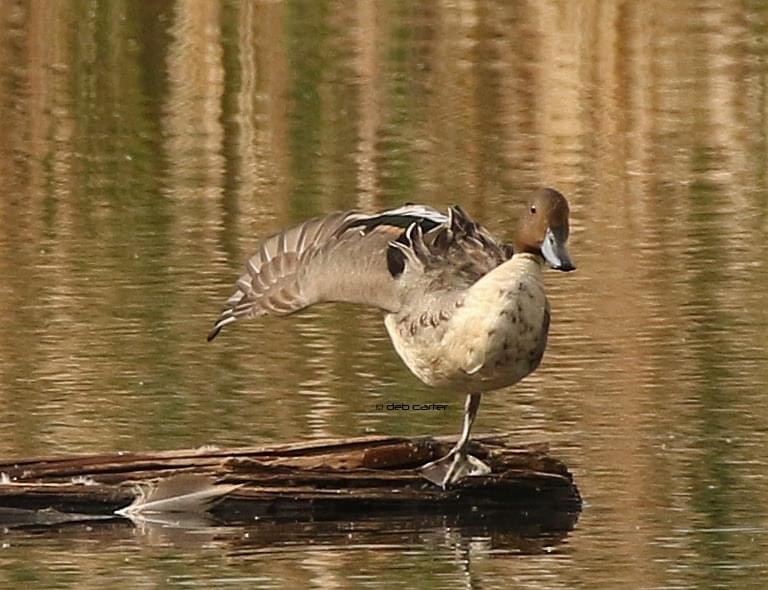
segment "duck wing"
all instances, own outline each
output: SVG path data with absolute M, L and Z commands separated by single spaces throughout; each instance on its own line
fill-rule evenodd
M 267 314 L 280 316 L 290 314 L 319 302 L 345 302 L 366 304 L 391 312 L 399 309 L 401 290 L 397 277 L 390 269 L 389 257 L 390 243 L 398 239 L 411 227 L 419 227 L 422 232 L 428 232 L 448 222 L 448 216 L 428 207 L 416 205 L 407 206 L 372 215 L 352 211 L 336 213 L 310 220 L 266 238 L 259 245 L 256 253 L 246 262 L 246 272 L 236 281 L 236 289 L 226 302 L 225 307 L 208 336 L 209 341 L 216 337 L 222 328 L 242 317 L 253 317 Z

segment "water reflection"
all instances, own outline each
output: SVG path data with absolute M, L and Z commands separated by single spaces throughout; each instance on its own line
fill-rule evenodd
M 134 584 L 150 579 L 176 584 L 188 583 L 226 585 L 258 582 L 259 587 L 270 588 L 298 584 L 304 587 L 345 587 L 345 580 L 364 578 L 375 587 L 413 587 L 430 578 L 435 583 L 449 581 L 459 587 L 475 587 L 477 565 L 516 555 L 546 559 L 562 540 L 562 533 L 543 532 L 537 528 L 526 529 L 517 523 L 458 522 L 451 518 L 411 516 L 406 519 L 360 520 L 349 522 L 260 523 L 241 526 L 143 526 L 135 528 L 126 521 L 69 524 L 55 529 L 27 527 L 5 534 L 5 567 L 18 579 L 26 575 L 38 582 L 54 582 L 61 573 L 85 560 L 93 561 L 93 578 L 87 577 L 79 587 L 89 587 L 98 580 L 115 579 L 114 569 L 118 568 L 124 573 L 123 583 Z M 22 555 L 29 546 L 37 549 L 45 565 L 31 575 Z M 216 564 L 207 572 L 199 567 L 200 559 Z M 146 566 L 157 561 L 165 564 L 146 573 Z M 431 567 L 425 568 L 425 550 L 431 554 Z M 373 573 L 389 570 L 391 579 Z
M 460 401 L 438 399 L 407 373 L 386 341 L 379 314 L 352 308 L 319 308 L 294 319 L 251 322 L 211 347 L 203 341 L 235 274 L 259 237 L 312 214 L 348 207 L 375 208 L 422 200 L 441 207 L 458 201 L 493 230 L 509 237 L 515 214 L 528 189 L 552 183 L 569 196 L 573 207 L 572 248 L 580 271 L 567 277 L 548 276 L 554 331 L 541 371 L 509 392 L 488 397 L 477 430 L 519 430 L 520 440 L 552 440 L 555 452 L 572 466 L 589 506 L 574 533 L 551 553 L 523 561 L 484 557 L 460 572 L 446 562 L 450 550 L 405 541 L 376 561 L 362 544 L 347 561 L 348 548 L 297 551 L 280 563 L 286 576 L 318 585 L 459 587 L 478 577 L 486 586 L 758 587 L 767 570 L 766 7 L 759 2 L 46 2 L 41 0 L 0 3 L 0 452 L 6 455 L 225 445 L 373 433 L 452 433 L 460 414 Z M 30 537 L 24 551 L 38 560 L 61 564 L 61 572 L 38 579 L 42 586 L 88 586 L 99 574 L 114 577 L 119 551 L 101 561 L 85 534 L 71 561 L 60 563 L 55 538 Z M 207 571 L 209 554 L 145 553 L 137 541 L 126 571 L 187 584 Z M 449 401 L 449 412 L 408 417 L 374 410 L 381 401 Z M 260 551 L 243 560 L 218 560 L 213 570 L 264 568 Z M 434 560 L 429 580 L 392 565 L 394 558 L 412 566 Z M 36 574 L 18 553 L 13 581 Z

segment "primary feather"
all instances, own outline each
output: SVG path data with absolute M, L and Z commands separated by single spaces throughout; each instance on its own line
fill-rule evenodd
M 115 512 L 119 515 L 129 517 L 145 514 L 180 513 L 202 513 L 233 491 L 242 486 L 238 484 L 218 484 L 210 476 L 199 474 L 178 474 L 152 484 L 136 485 L 136 497 L 131 504 Z

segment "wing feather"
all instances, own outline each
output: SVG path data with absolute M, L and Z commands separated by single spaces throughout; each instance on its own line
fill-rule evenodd
M 222 313 L 207 338 L 212 341 L 223 327 L 241 318 L 268 314 L 288 315 L 316 303 L 333 301 L 365 304 L 395 313 L 404 302 L 416 296 L 437 301 L 441 293 L 450 292 L 449 301 L 512 255 L 512 249 L 494 238 L 458 206 L 452 207 L 446 215 L 423 205 L 408 205 L 371 216 L 350 210 L 310 220 L 267 238 L 258 245 L 256 253 L 246 263 L 246 272 L 239 277 Z
M 315 303 L 335 301 L 367 304 L 390 312 L 399 309 L 401 289 L 396 277 L 388 270 L 387 255 L 391 242 L 399 238 L 411 223 L 423 224 L 425 228 L 434 228 L 448 219 L 444 214 L 424 206 L 407 206 L 374 215 L 362 214 L 354 211 L 338 213 L 310 220 L 267 238 L 258 245 L 256 254 L 246 262 L 246 271 L 236 282 L 235 291 L 228 299 L 224 309 L 208 336 L 211 341 L 224 326 L 239 318 L 263 315 L 288 315 Z

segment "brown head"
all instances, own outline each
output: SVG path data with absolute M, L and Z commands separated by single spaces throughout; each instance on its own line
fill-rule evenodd
M 526 211 L 520 221 L 514 247 L 516 253 L 526 252 L 541 256 L 553 269 L 564 271 L 572 271 L 576 268 L 571 259 L 566 246 L 569 233 L 569 205 L 564 196 L 556 190 L 549 188 L 544 188 L 536 191 L 528 201 Z

